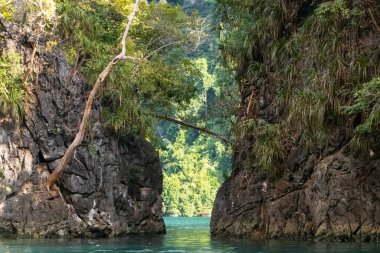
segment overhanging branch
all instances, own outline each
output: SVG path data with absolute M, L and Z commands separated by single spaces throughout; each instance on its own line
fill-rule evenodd
M 71 160 L 76 149 L 82 142 L 84 137 L 86 128 L 90 115 L 93 103 L 97 95 L 98 91 L 102 86 L 105 80 L 113 68 L 119 61 L 124 60 L 130 59 L 130 57 L 126 55 L 126 40 L 134 18 L 136 14 L 140 0 L 136 0 L 133 10 L 130 16 L 124 32 L 122 37 L 121 44 L 122 48 L 120 53 L 112 59 L 107 66 L 101 73 L 98 77 L 94 85 L 86 102 L 81 122 L 79 126 L 79 129 L 73 141 L 66 150 L 64 154 L 57 167 L 49 177 L 47 181 L 47 186 L 48 190 L 52 189 L 58 179 L 63 172 L 67 164 Z
M 187 127 L 198 130 L 199 131 L 215 137 L 221 140 L 222 141 L 226 144 L 231 144 L 229 140 L 219 134 L 212 131 L 208 129 L 203 127 L 199 127 L 193 124 L 178 120 L 164 115 L 153 115 L 155 118 L 171 122 Z

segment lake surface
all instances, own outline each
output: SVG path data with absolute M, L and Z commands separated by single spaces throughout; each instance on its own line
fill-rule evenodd
M 165 222 L 167 226 L 167 234 L 163 235 L 127 236 L 129 237 L 106 239 L 87 239 L 57 240 L 53 239 L 47 240 L 0 240 L 0 253 L 98 253 L 115 252 L 119 253 L 124 252 L 168 252 L 172 253 L 205 252 L 258 253 L 323 253 L 327 252 L 342 253 L 371 253 L 380 252 L 380 245 L 373 244 L 323 243 L 301 242 L 261 241 L 254 242 L 246 240 L 218 239 L 211 238 L 209 234 L 209 226 L 210 218 L 165 218 Z

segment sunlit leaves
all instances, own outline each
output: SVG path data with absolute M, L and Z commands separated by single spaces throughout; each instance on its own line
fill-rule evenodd
M 362 136 L 366 136 L 372 133 L 373 130 L 380 127 L 380 78 L 378 77 L 365 84 L 361 85 L 354 95 L 355 100 L 354 100 L 352 105 L 345 107 L 345 111 L 350 114 L 357 113 L 363 113 L 364 119 L 363 123 L 357 126 L 355 130 L 355 134 Z
M 16 118 L 21 117 L 24 111 L 23 106 L 23 99 L 24 93 L 22 79 L 22 75 L 23 71 L 21 65 L 21 59 L 19 54 L 13 51 L 9 51 L 11 52 L 6 52 L 1 55 L 0 62 L 0 111 L 6 114 L 11 111 L 12 116 Z
M 138 59 L 134 61 L 126 61 L 115 68 L 106 80 L 106 87 L 103 91 L 105 111 L 104 118 L 113 129 L 129 131 L 140 128 L 140 133 L 145 133 L 151 121 L 151 115 L 157 112 L 171 111 L 189 101 L 194 94 L 195 88 L 194 84 L 199 75 L 195 66 L 189 59 L 189 54 L 196 48 L 203 33 L 200 29 L 198 17 L 185 14 L 181 8 L 162 3 L 153 3 L 142 2 L 132 27 L 130 36 L 127 40 L 127 54 Z M 120 47 L 119 42 L 122 28 L 127 21 L 133 1 L 129 0 L 111 1 L 78 1 L 66 0 L 60 4 L 60 18 L 64 41 L 65 51 L 73 66 L 80 68 L 85 74 L 90 83 L 94 83 L 94 79 L 107 64 L 111 55 Z
M 0 12 L 4 17 L 6 19 L 10 21 L 13 19 L 14 11 L 14 0 L 0 0 Z
M 164 187 L 163 196 L 165 205 L 164 210 L 167 214 L 189 216 L 206 214 L 210 214 L 214 198 L 221 182 L 218 176 L 222 172 L 217 170 L 217 161 L 222 157 L 213 157 L 214 155 L 218 156 L 222 156 L 225 151 L 225 147 L 219 145 L 215 143 L 219 152 L 216 154 L 210 154 L 214 148 L 208 146 L 212 143 L 207 137 L 198 138 L 193 146 L 186 143 L 186 130 L 180 130 L 174 143 L 167 143 L 167 148 L 159 153 L 163 164 L 164 174 Z

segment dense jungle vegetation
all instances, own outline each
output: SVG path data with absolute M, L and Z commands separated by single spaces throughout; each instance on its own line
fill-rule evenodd
M 341 128 L 332 128 L 349 115 L 352 119 L 345 135 L 350 141 L 350 149 L 358 154 L 368 155 L 368 137 L 380 128 L 380 57 L 379 36 L 380 2 L 373 0 L 307 0 L 303 1 L 265 0 L 209 0 L 203 1 L 173 0 L 169 1 L 142 1 L 126 43 L 128 59 L 115 67 L 110 74 L 101 93 L 104 124 L 121 135 L 140 134 L 151 140 L 159 149 L 164 175 L 164 212 L 168 215 L 181 215 L 188 216 L 209 214 L 217 189 L 231 171 L 231 145 L 217 138 L 163 119 L 176 119 L 214 132 L 240 147 L 247 145 L 245 140 L 255 140 L 248 143 L 244 168 L 262 171 L 274 178 L 279 176 L 295 143 L 300 143 L 307 151 L 317 154 L 334 144 L 334 137 Z M 89 84 L 93 84 L 101 71 L 118 51 L 123 30 L 133 6 L 133 0 L 82 0 L 38 0 L 24 1 L 0 0 L 1 13 L 6 19 L 20 24 L 37 38 L 34 48 L 56 54 L 62 50 L 74 70 L 73 75 L 84 75 Z M 23 120 L 22 100 L 30 78 L 29 69 L 21 69 L 18 52 L 2 53 L 0 60 L 0 94 L 1 112 Z M 265 99 L 256 101 L 251 98 L 260 93 Z M 88 137 L 84 143 L 91 149 L 91 141 Z
M 234 121 L 233 112 L 237 106 L 237 94 L 233 87 L 233 76 L 227 65 L 220 65 L 217 47 L 217 34 L 212 27 L 213 1 L 141 1 L 139 8 L 126 43 L 127 54 L 130 58 L 115 67 L 109 75 L 101 92 L 102 116 L 103 123 L 113 131 L 121 135 L 140 134 L 151 140 L 159 150 L 164 174 L 164 212 L 169 215 L 189 216 L 210 214 L 215 194 L 221 183 L 228 175 L 231 167 L 230 156 L 230 145 L 219 139 L 191 128 L 187 128 L 169 121 L 161 120 L 166 118 L 179 120 L 203 129 L 215 132 L 222 137 L 229 139 Z M 44 50 L 57 55 L 62 51 L 73 68 L 73 75 L 80 77 L 82 73 L 87 82 L 91 85 L 113 56 L 118 52 L 120 39 L 134 3 L 132 0 L 120 0 L 116 1 L 94 0 L 77 1 L 69 0 L 57 1 L 49 0 L 15 1 L 0 0 L 1 13 L 7 20 L 15 22 L 31 32 L 36 38 L 36 44 L 32 46 L 38 51 Z M 0 88 L 1 110 L 3 114 L 11 114 L 22 121 L 23 109 L 22 101 L 30 78 L 30 69 L 21 69 L 20 56 L 16 51 L 1 55 Z M 87 133 L 84 143 L 91 150 L 91 133 Z
M 368 0 L 312 0 L 308 1 L 218 0 L 218 14 L 221 33 L 221 51 L 226 60 L 233 62 L 237 68 L 237 79 L 243 102 L 243 108 L 239 114 L 240 120 L 237 126 L 237 146 L 245 146 L 245 139 L 250 139 L 249 146 L 242 147 L 245 151 L 244 165 L 245 169 L 257 169 L 274 178 L 279 177 L 289 161 L 292 147 L 299 145 L 308 152 L 318 155 L 344 143 L 349 141 L 351 153 L 368 157 L 372 155 L 369 146 L 369 137 L 376 134 L 379 128 L 380 118 L 379 95 L 380 55 L 379 38 L 380 2 Z M 260 100 L 251 100 L 259 95 Z

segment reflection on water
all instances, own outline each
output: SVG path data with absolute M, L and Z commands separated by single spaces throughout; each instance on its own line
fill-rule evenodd
M 246 240 L 228 239 L 212 239 L 209 234 L 209 218 L 164 218 L 167 225 L 167 235 L 141 235 L 129 236 L 121 238 L 103 239 L 96 240 L 92 239 L 56 240 L 6 240 L 0 241 L 0 253 L 76 253 L 129 252 L 168 252 L 172 253 L 193 252 L 209 252 L 254 253 L 324 253 L 328 252 L 345 253 L 371 253 L 380 252 L 380 245 L 372 244 L 317 243 L 305 242 L 258 241 L 254 242 Z

